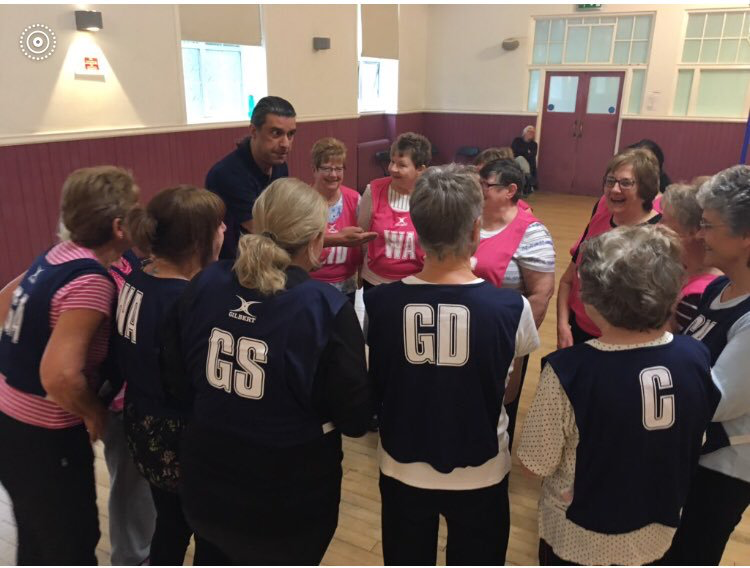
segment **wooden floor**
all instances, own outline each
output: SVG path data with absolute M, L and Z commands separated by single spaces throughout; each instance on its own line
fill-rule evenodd
M 377 483 L 378 469 L 376 456 L 377 434 L 370 434 L 360 439 L 344 439 L 344 473 L 338 530 L 323 561 L 325 565 L 382 565 L 382 551 L 380 521 L 380 497 Z M 511 525 L 507 563 L 511 565 L 537 565 L 537 503 L 540 483 L 521 474 L 515 454 L 513 460 L 514 465 L 510 477 Z M 550 230 L 556 244 L 558 280 L 570 258 L 567 250 L 584 228 L 594 202 L 593 198 L 545 194 L 539 194 L 529 198 L 535 213 Z M 537 385 L 540 357 L 555 349 L 556 337 L 555 298 L 552 299 L 548 315 L 540 331 L 542 346 L 531 357 L 527 378 L 521 397 L 518 419 L 519 431 Z M 109 564 L 109 543 L 107 518 L 108 476 L 101 454 L 101 448 L 97 448 L 96 473 L 102 536 L 97 553 L 101 564 Z M 722 565 L 745 565 L 750 563 L 750 511 L 748 511 L 729 542 L 722 561 Z M 8 498 L 0 486 L 0 565 L 13 564 L 15 560 L 15 530 Z M 439 564 L 445 563 L 445 525 L 441 523 L 439 542 Z M 192 549 L 187 560 L 192 561 Z

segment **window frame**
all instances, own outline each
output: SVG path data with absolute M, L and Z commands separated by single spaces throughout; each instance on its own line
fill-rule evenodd
M 590 15 L 586 16 L 564 15 L 542 16 L 533 16 L 531 20 L 531 48 L 529 52 L 529 68 L 546 67 L 580 66 L 587 67 L 597 66 L 622 67 L 648 67 L 650 61 L 656 17 L 656 12 L 630 12 L 632 13 L 609 14 L 597 16 Z M 596 27 L 609 27 L 613 28 L 609 51 L 609 60 L 596 62 L 565 62 L 565 55 L 568 42 L 568 35 L 571 27 L 589 28 L 585 52 L 588 61 L 591 38 L 591 30 Z M 634 41 L 644 41 L 633 39 L 635 29 L 635 19 L 640 16 L 650 16 L 650 25 L 648 37 L 648 50 L 646 60 L 642 63 L 630 63 Z M 621 18 L 633 18 L 633 25 L 629 40 L 628 61 L 624 63 L 614 62 L 614 56 L 617 39 L 617 27 Z M 551 22 L 561 19 L 564 23 L 564 33 L 562 43 L 562 57 L 560 63 L 549 63 L 549 54 Z M 550 21 L 546 43 L 547 53 L 544 62 L 534 62 L 534 53 L 537 43 L 536 24 L 540 21 Z M 586 20 L 592 20 L 597 17 L 599 22 L 586 24 Z M 602 22 L 601 19 L 614 19 L 614 22 Z M 572 19 L 573 23 L 569 23 Z
M 266 49 L 262 46 L 249 46 L 212 42 L 202 42 L 182 39 L 180 47 L 180 58 L 184 62 L 184 49 L 197 49 L 199 53 L 199 67 L 201 96 L 203 103 L 201 116 L 191 115 L 188 110 L 186 80 L 183 63 L 181 70 L 183 77 L 182 85 L 183 89 L 183 100 L 185 107 L 185 116 L 187 124 L 198 124 L 249 121 L 246 97 L 253 89 L 253 84 L 256 79 L 261 79 L 257 87 L 255 102 L 267 94 L 267 69 L 264 69 L 265 77 L 261 78 L 256 78 L 247 72 L 250 66 L 247 49 Z M 242 112 L 235 115 L 228 114 L 222 115 L 206 115 L 206 84 L 203 79 L 203 73 L 205 62 L 205 55 L 208 50 L 229 52 L 239 54 L 240 60 L 240 80 L 241 98 L 243 102 Z
M 750 82 L 745 93 L 744 104 L 745 112 L 740 115 L 731 116 L 725 115 L 705 115 L 696 113 L 702 71 L 745 71 L 750 70 L 750 63 L 728 63 L 694 62 L 686 63 L 682 62 L 685 43 L 687 39 L 688 22 L 691 14 L 714 14 L 719 13 L 724 14 L 726 22 L 726 13 L 745 13 L 745 27 L 750 16 L 750 9 L 744 8 L 704 9 L 685 10 L 680 47 L 677 57 L 671 92 L 671 99 L 669 109 L 669 116 L 682 118 L 703 120 L 708 119 L 738 119 L 747 118 L 748 111 L 750 111 Z M 688 71 L 692 71 L 692 82 L 689 94 L 687 110 L 685 114 L 674 114 L 677 100 L 677 90 L 680 71 Z M 704 36 L 702 34 L 700 40 L 703 41 Z

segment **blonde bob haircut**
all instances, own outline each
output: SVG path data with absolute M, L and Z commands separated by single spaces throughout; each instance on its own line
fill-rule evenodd
M 309 185 L 296 178 L 281 178 L 271 183 L 256 201 L 253 208 L 253 234 L 241 236 L 238 247 L 238 255 L 233 268 L 242 286 L 270 295 L 283 290 L 286 284 L 285 269 L 292 263 L 292 257 L 326 231 L 328 207 L 324 198 Z M 309 252 L 311 265 L 317 266 L 320 260 Z

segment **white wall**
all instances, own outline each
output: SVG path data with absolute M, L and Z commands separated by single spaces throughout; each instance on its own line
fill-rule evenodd
M 0 5 L 0 78 L 0 143 L 16 143 L 39 138 L 34 135 L 67 132 L 71 136 L 84 136 L 86 131 L 150 128 L 178 129 L 186 126 L 183 97 L 178 16 L 175 5 Z M 516 113 L 525 109 L 534 15 L 573 15 L 574 5 L 405 5 L 400 6 L 399 42 L 400 50 L 398 108 L 401 113 L 426 110 Z M 294 103 L 301 120 L 353 117 L 357 115 L 356 5 L 263 5 L 264 40 L 267 52 L 269 93 L 282 95 Z M 674 93 L 686 11 L 701 5 L 678 5 L 605 5 L 600 14 L 655 10 L 656 16 L 646 88 L 644 115 L 668 116 Z M 29 61 L 20 51 L 17 40 L 25 26 L 41 22 L 55 29 L 58 42 L 56 54 L 44 62 Z M 73 78 L 78 59 L 91 53 L 99 55 L 106 70 L 104 82 Z M 104 30 L 95 34 L 75 31 L 73 11 L 85 7 L 103 12 Z M 313 52 L 312 37 L 331 37 L 331 50 Z M 521 46 L 513 52 L 504 52 L 499 45 L 507 37 L 518 37 Z M 724 7 L 747 7 L 740 3 L 726 3 Z M 85 50 L 86 41 L 95 46 Z
M 104 29 L 96 34 L 76 31 L 73 11 L 82 7 L 71 5 L 0 5 L 0 61 L 0 135 L 8 136 L 40 133 L 148 126 L 170 126 L 184 123 L 181 80 L 175 7 L 170 5 L 150 6 L 91 5 L 86 8 L 102 11 Z M 19 48 L 18 40 L 25 27 L 36 23 L 46 24 L 53 29 L 57 37 L 57 50 L 48 60 L 32 61 L 26 58 Z M 108 68 L 104 81 L 74 79 L 78 59 L 92 53 L 98 55 L 102 64 Z M 84 47 L 93 41 L 98 48 Z
M 291 101 L 300 118 L 316 119 L 352 117 L 357 115 L 357 14 L 355 5 L 264 5 L 262 9 L 267 60 L 269 94 L 276 94 Z M 312 47 L 312 37 L 331 37 L 331 49 L 315 52 Z
M 427 75 L 427 45 L 429 14 L 432 7 L 425 5 L 413 5 L 401 4 L 399 10 L 399 65 L 398 108 L 399 112 L 422 111 L 425 107 L 425 94 Z
M 533 16 L 578 15 L 573 4 L 549 5 L 434 5 L 430 6 L 427 47 L 430 63 L 426 71 L 426 110 L 502 113 L 522 112 L 526 105 L 528 73 L 533 41 Z M 649 67 L 647 74 L 644 114 L 655 116 L 668 115 L 674 94 L 677 74 L 675 68 L 682 50 L 682 33 L 687 18 L 686 9 L 733 7 L 748 7 L 740 2 L 723 4 L 625 5 L 606 4 L 600 11 L 582 13 L 586 15 L 638 12 L 656 12 Z M 504 52 L 499 44 L 510 36 L 519 39 L 521 45 L 514 51 Z M 649 101 L 654 104 L 647 110 Z

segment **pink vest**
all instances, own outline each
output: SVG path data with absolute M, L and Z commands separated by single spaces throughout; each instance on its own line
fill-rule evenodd
M 531 213 L 519 207 L 515 219 L 503 230 L 495 236 L 481 240 L 475 255 L 477 261 L 474 270 L 475 274 L 498 287 L 502 287 L 505 273 L 512 258 L 518 248 L 529 225 L 537 220 Z
M 368 244 L 368 268 L 379 276 L 391 280 L 399 280 L 422 270 L 424 258 L 424 253 L 418 242 L 418 238 L 409 213 L 399 212 L 392 209 L 388 201 L 388 191 L 391 180 L 390 176 L 373 180 L 370 184 L 372 203 L 372 216 L 369 230 L 378 233 L 378 237 Z
M 311 278 L 328 283 L 333 283 L 345 281 L 355 273 L 361 263 L 361 247 L 327 247 L 322 250 L 320 260 L 322 264 L 320 268 L 310 273 Z M 344 186 L 340 187 L 343 199 L 343 208 L 340 216 L 333 224 L 328 223 L 327 233 L 337 233 L 343 228 L 357 225 L 357 207 L 360 197 L 359 192 Z
M 611 215 L 606 205 L 600 202 L 600 206 L 592 217 L 588 227 L 588 231 L 585 236 L 582 235 L 577 242 L 571 249 L 572 256 L 578 248 L 579 252 L 576 258 L 576 269 L 580 266 L 582 255 L 580 249 L 586 241 L 604 233 L 612 229 L 610 221 Z M 580 297 L 580 284 L 577 269 L 573 276 L 573 280 L 568 302 L 569 307 L 575 315 L 576 322 L 581 329 L 587 333 L 597 337 L 601 335 L 601 331 L 587 315 Z
M 528 203 L 521 199 L 519 199 L 517 203 L 517 206 L 521 209 L 531 212 L 532 210 L 531 206 Z
M 708 285 L 720 275 L 703 273 L 701 274 L 697 274 L 690 277 L 680 293 L 680 299 L 691 294 L 700 294 L 702 295 Z

